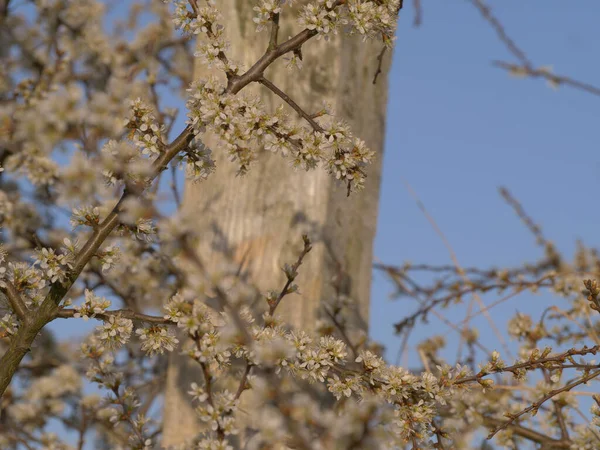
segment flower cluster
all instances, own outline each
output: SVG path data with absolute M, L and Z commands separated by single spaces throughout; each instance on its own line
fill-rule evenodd
M 108 185 L 116 185 L 121 181 L 138 183 L 148 178 L 151 174 L 152 167 L 149 159 L 140 157 L 140 152 L 132 145 L 126 141 L 120 141 L 110 140 L 101 148 L 100 162 L 103 168 L 103 174 Z
M 252 19 L 257 24 L 256 31 L 259 32 L 266 28 L 270 24 L 273 19 L 273 17 L 281 12 L 281 0 L 261 0 L 258 5 L 253 8 L 253 9 L 258 15 Z
M 16 333 L 18 326 L 18 321 L 16 315 L 12 314 L 5 314 L 0 320 L 0 339 Z
M 188 1 L 179 0 L 175 0 L 175 11 L 173 19 L 176 28 L 181 29 L 184 33 L 196 35 L 201 35 L 205 38 L 199 41 L 194 56 L 199 57 L 209 67 L 216 67 L 222 70 L 230 76 L 239 73 L 240 67 L 228 59 L 225 54 L 230 44 L 225 38 L 223 25 L 217 23 L 222 17 L 220 13 L 210 2 L 208 6 L 198 7 L 194 8 L 194 13 L 188 10 Z
M 197 136 L 190 144 L 181 159 L 185 164 L 185 168 L 187 179 L 196 182 L 205 181 L 216 169 L 216 164 L 212 157 L 212 152 Z
M 7 264 L 0 262 L 0 288 L 6 288 L 6 283 L 10 282 L 19 293 L 26 306 L 38 305 L 43 298 L 43 290 L 47 285 L 47 280 L 41 270 L 36 267 L 26 263 L 9 261 Z
M 318 3 L 309 3 L 304 6 L 298 20 L 299 24 L 303 27 L 309 30 L 315 30 L 318 34 L 318 38 L 323 37 L 328 40 L 331 35 L 337 34 L 339 27 L 346 23 L 333 6 L 338 2 L 334 0 L 319 0 Z
M 363 188 L 365 179 L 364 167 L 373 160 L 374 153 L 366 147 L 363 141 L 353 137 L 347 125 L 341 122 L 324 123 L 320 131 L 295 125 L 281 107 L 273 114 L 266 113 L 261 101 L 256 98 L 246 98 L 241 95 L 224 94 L 225 88 L 214 77 L 204 81 L 197 81 L 190 89 L 190 99 L 187 104 L 189 121 L 196 135 L 204 133 L 207 128 L 221 138 L 225 144 L 231 161 L 238 163 L 239 174 L 246 174 L 256 157 L 256 150 L 260 146 L 289 158 L 291 165 L 295 168 L 310 170 L 324 163 L 328 171 L 337 179 L 345 182 L 354 189 Z
M 96 255 L 101 266 L 103 273 L 109 270 L 115 266 L 119 260 L 121 252 L 119 247 L 115 245 L 110 245 L 105 248 L 97 252 Z
M 44 423 L 48 416 L 59 414 L 68 407 L 67 400 L 75 394 L 79 392 L 82 386 L 81 376 L 75 368 L 67 365 L 62 365 L 54 370 L 50 375 L 40 377 L 35 379 L 24 394 L 21 402 L 10 407 L 8 412 L 17 422 L 24 423 Z
M 100 222 L 100 210 L 98 207 L 88 206 L 84 206 L 82 207 L 74 208 L 72 212 L 72 216 L 70 222 L 72 227 L 75 228 L 82 225 L 92 227 L 97 226 Z
M 73 309 L 76 311 L 73 317 L 80 317 L 87 321 L 90 318 L 94 318 L 98 314 L 104 313 L 110 306 L 111 302 L 105 298 L 97 296 L 90 290 L 86 289 L 84 294 L 85 296 L 85 300 L 83 304 L 79 306 L 75 306 Z
M 97 327 L 98 337 L 104 346 L 109 349 L 115 349 L 119 348 L 129 341 L 133 328 L 132 320 L 112 315 L 101 326 Z
M 163 354 L 165 350 L 170 352 L 174 350 L 179 341 L 170 331 L 169 329 L 163 326 L 152 326 L 148 328 L 137 328 L 136 333 L 142 342 L 141 347 L 148 355 L 152 356 L 158 353 Z
M 72 267 L 74 255 L 70 252 L 58 254 L 52 249 L 43 248 L 36 250 L 37 258 L 34 265 L 39 265 L 44 278 L 51 283 L 64 281 L 69 271 Z
M 391 45 L 395 33 L 397 17 L 401 4 L 401 0 L 350 0 L 342 2 L 334 0 L 320 0 L 309 3 L 302 8 L 298 21 L 301 26 L 318 33 L 318 38 L 323 37 L 327 39 L 332 35 L 337 34 L 339 29 L 346 25 L 350 25 L 351 32 L 357 32 L 365 38 L 381 38 L 386 45 Z
M 133 142 L 140 150 L 142 154 L 152 157 L 156 157 L 161 153 L 163 144 L 163 136 L 165 132 L 164 126 L 159 126 L 153 113 L 150 107 L 139 98 L 131 101 L 132 116 L 125 121 L 125 126 L 132 131 Z
M 26 143 L 23 147 L 22 151 L 8 156 L 5 162 L 6 169 L 10 170 L 13 173 L 17 173 L 25 175 L 34 186 L 39 187 L 54 185 L 59 173 L 59 167 L 57 163 L 50 158 L 46 153 L 42 152 L 40 148 L 30 143 Z
M 383 42 L 390 46 L 395 32 L 397 17 L 400 8 L 401 0 L 368 1 L 362 0 L 348 0 L 348 15 L 349 21 L 353 28 L 366 38 L 370 38 L 383 36 Z

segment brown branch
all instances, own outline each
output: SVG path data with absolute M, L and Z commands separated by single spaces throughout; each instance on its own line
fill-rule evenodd
M 552 74 L 548 70 L 540 69 L 535 69 L 532 62 L 528 59 L 524 51 L 509 37 L 500 21 L 493 15 L 490 8 L 481 0 L 467 0 L 477 8 L 486 21 L 492 26 L 500 40 L 502 41 L 511 54 L 513 54 L 520 62 L 520 64 L 513 64 L 494 60 L 493 65 L 500 67 L 516 74 L 520 74 L 534 78 L 543 78 L 547 80 L 552 84 L 557 86 L 562 84 L 567 85 L 594 95 L 600 96 L 600 88 L 593 85 L 575 80 L 571 78 Z
M 208 365 L 204 362 L 198 361 L 202 369 L 203 376 L 205 384 L 205 391 L 207 395 L 207 401 L 210 406 L 217 410 L 214 400 L 213 391 L 213 378 L 210 372 Z M 225 437 L 225 430 L 223 429 L 220 420 L 217 423 L 217 429 L 215 430 L 220 441 L 223 441 Z M 196 344 L 199 349 L 200 347 L 200 343 L 198 339 L 196 339 Z
M 506 70 L 513 74 L 527 76 L 533 78 L 541 78 L 545 79 L 555 86 L 564 85 L 578 89 L 596 96 L 600 96 L 600 88 L 596 86 L 583 82 L 581 82 L 565 76 L 556 75 L 545 69 L 536 69 L 531 66 L 513 64 L 501 61 L 495 61 L 491 63 L 495 66 Z
M 28 309 L 25 303 L 22 299 L 12 282 L 7 279 L 3 281 L 5 287 L 0 289 L 7 297 L 11 307 L 19 319 L 23 322 L 28 322 Z
M 528 67 L 532 67 L 532 64 L 527 57 L 522 49 L 518 47 L 516 43 L 509 37 L 500 21 L 493 15 L 490 8 L 481 0 L 468 0 L 472 5 L 476 7 L 484 18 L 492 27 L 495 31 L 498 37 L 505 45 L 510 52 L 524 65 Z
M 178 210 L 181 208 L 181 198 L 177 185 L 177 168 L 174 164 L 171 168 L 171 181 L 170 185 L 176 205 Z
M 278 36 L 279 28 L 279 23 L 280 15 L 281 14 L 277 13 L 273 15 L 272 20 L 272 25 L 270 35 L 269 43 L 268 47 L 268 51 L 275 49 L 277 45 Z M 280 1 L 279 4 L 281 3 Z
M 95 314 L 92 318 L 99 320 L 106 321 L 112 316 L 116 316 L 138 321 L 139 321 L 157 324 L 172 324 L 171 320 L 158 316 L 153 316 L 135 312 L 129 309 L 120 309 L 118 310 L 113 310 Z M 59 318 L 64 319 L 69 318 L 73 318 L 78 311 L 74 309 L 61 309 L 56 313 L 55 318 Z
M 547 239 L 544 236 L 540 227 L 529 217 L 520 203 L 505 187 L 499 187 L 499 193 L 503 198 L 513 209 L 519 218 L 527 227 L 536 239 L 536 244 L 547 247 L 551 245 Z
M 518 294 L 525 290 L 534 286 L 542 286 L 543 282 L 548 281 L 549 277 L 542 277 L 541 279 L 532 281 L 521 281 L 510 284 L 504 282 L 494 283 L 482 286 L 470 286 L 462 290 L 450 293 L 441 297 L 429 300 L 428 304 L 424 305 L 416 311 L 410 315 L 405 317 L 401 321 L 394 324 L 396 333 L 400 333 L 407 327 L 413 327 L 420 317 L 426 317 L 436 306 L 449 304 L 453 299 L 462 297 L 466 295 L 473 294 L 479 291 L 484 292 L 496 289 L 504 289 L 509 287 L 515 290 L 514 294 Z M 485 310 L 488 310 L 491 305 L 469 315 L 468 320 L 480 314 Z M 468 322 L 466 319 L 460 322 L 460 326 Z
M 264 77 L 262 77 L 257 81 L 266 87 L 278 96 L 283 100 L 290 106 L 302 117 L 311 125 L 314 131 L 321 132 L 325 132 L 325 130 L 314 120 L 312 116 L 305 112 L 298 104 L 271 82 Z
M 543 434 L 528 428 L 515 424 L 511 424 L 509 427 L 511 432 L 528 440 L 543 445 L 543 448 L 569 449 L 572 443 L 567 440 L 559 440 L 553 439 Z M 484 416 L 482 416 L 484 424 L 489 427 L 496 427 L 503 424 L 503 420 Z
M 560 363 L 574 356 L 581 356 L 589 354 L 595 355 L 600 349 L 600 345 L 596 345 L 596 346 L 589 348 L 585 346 L 579 350 L 575 349 L 571 349 L 567 351 L 557 355 L 536 359 L 492 370 L 487 372 L 481 371 L 476 375 L 462 378 L 456 380 L 452 383 L 456 385 L 479 380 L 485 376 L 495 373 L 508 372 L 515 372 L 521 369 L 530 369 L 543 366 L 544 364 L 551 363 Z
M 563 411 L 563 407 L 559 401 L 552 399 L 552 404 L 555 416 L 560 429 L 561 435 L 561 439 L 565 440 L 569 440 L 569 434 L 565 418 Z M 550 374 L 548 370 L 543 370 L 544 379 L 549 385 L 553 383 L 552 382 Z M 598 368 L 597 364 L 594 368 Z M 564 365 L 563 368 L 567 368 Z
M 336 327 L 340 333 L 343 339 L 351 350 L 354 358 L 358 357 L 358 351 L 356 346 L 352 342 L 345 328 L 339 321 L 333 313 L 326 307 L 324 307 L 324 311 L 329 317 L 332 322 Z
M 510 419 L 494 429 L 490 433 L 487 437 L 488 440 L 492 438 L 500 431 L 506 428 L 523 415 L 532 412 L 537 412 L 541 405 L 550 399 L 558 395 L 582 384 L 584 384 L 600 375 L 600 369 L 587 375 L 579 379 L 567 384 L 561 388 L 557 389 L 551 391 L 539 400 L 516 414 L 511 414 Z
M 265 69 L 281 56 L 298 49 L 306 42 L 313 37 L 317 35 L 317 31 L 306 29 L 276 47 L 272 50 L 268 50 L 249 70 L 242 75 L 233 77 L 229 81 L 226 91 L 227 93 L 236 94 L 251 82 L 257 81 L 263 76 Z
M 372 83 L 374 85 L 376 84 L 378 76 L 382 73 L 382 69 L 383 59 L 385 53 L 387 49 L 388 48 L 384 45 L 377 58 L 378 63 L 377 67 Z
M 413 0 L 414 15 L 413 24 L 414 27 L 418 27 L 421 25 L 422 21 L 422 9 L 421 0 Z M 399 7 L 402 8 L 402 6 Z
M 241 394 L 248 388 L 247 383 L 248 378 L 250 374 L 253 364 L 248 361 L 246 361 L 246 366 L 234 398 L 236 399 L 236 400 L 240 398 Z
M 286 283 L 276 299 L 275 299 L 269 303 L 269 310 L 268 315 L 273 316 L 276 309 L 283 299 L 289 292 L 290 287 L 298 274 L 297 270 L 302 263 L 304 258 L 312 249 L 311 243 L 307 235 L 303 235 L 304 247 L 296 262 L 292 265 L 289 271 L 285 271 L 287 278 Z

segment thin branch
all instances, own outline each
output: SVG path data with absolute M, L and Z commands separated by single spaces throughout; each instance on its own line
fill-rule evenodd
M 25 303 L 20 296 L 17 290 L 10 280 L 5 279 L 3 282 L 5 287 L 0 289 L 6 296 L 8 299 L 11 307 L 17 316 L 22 322 L 26 322 L 28 319 L 28 309 Z
M 511 432 L 528 440 L 543 445 L 543 448 L 562 449 L 570 449 L 572 442 L 564 440 L 558 440 L 550 438 L 546 435 L 525 427 L 515 424 L 511 424 L 509 428 Z M 502 420 L 485 416 L 482 416 L 484 424 L 490 427 L 495 427 L 500 425 L 504 422 Z
M 414 15 L 413 24 L 414 27 L 418 27 L 421 25 L 422 21 L 422 9 L 421 0 L 413 0 Z
M 246 366 L 234 398 L 236 399 L 236 400 L 240 398 L 241 394 L 248 388 L 247 383 L 247 381 L 253 366 L 253 364 L 248 361 L 246 361 Z
M 99 320 L 106 321 L 112 316 L 122 317 L 127 319 L 157 324 L 173 324 L 170 320 L 160 316 L 153 316 L 135 312 L 129 309 L 120 309 L 116 310 L 106 311 L 102 313 L 95 314 L 92 318 Z M 54 317 L 63 319 L 75 317 L 77 310 L 73 309 L 60 309 Z
M 266 87 L 278 96 L 283 100 L 290 106 L 311 125 L 314 130 L 318 132 L 325 132 L 325 130 L 314 120 L 312 116 L 305 112 L 298 104 L 271 82 L 264 77 L 260 77 L 258 82 Z
M 493 65 L 507 70 L 516 75 L 528 76 L 534 78 L 542 78 L 548 80 L 552 86 L 566 85 L 584 91 L 593 95 L 600 96 L 600 88 L 593 85 L 575 80 L 571 78 L 552 74 L 550 71 L 542 68 L 535 69 L 533 64 L 527 57 L 524 51 L 509 37 L 500 21 L 493 15 L 490 8 L 481 0 L 468 0 L 472 5 L 476 7 L 484 18 L 492 27 L 495 31 L 498 37 L 503 43 L 512 55 L 518 59 L 521 64 L 513 64 L 500 61 L 494 61 Z
M 520 391 L 537 392 L 537 389 L 535 387 L 524 385 L 503 385 L 495 384 L 493 388 L 499 390 Z M 576 396 L 592 397 L 597 394 L 593 392 L 581 391 L 575 391 L 571 390 L 569 394 Z M 564 365 L 563 368 L 567 368 Z
M 270 51 L 276 48 L 277 44 L 279 28 L 279 23 L 280 15 L 279 13 L 275 13 L 272 17 L 272 25 L 270 35 L 269 43 L 268 47 L 268 51 Z M 280 0 L 277 5 L 280 6 Z
M 312 249 L 311 243 L 307 235 L 303 235 L 303 239 L 304 245 L 303 249 L 297 260 L 289 269 L 285 271 L 287 278 L 286 284 L 279 294 L 277 298 L 269 302 L 269 310 L 268 315 L 273 316 L 277 307 L 285 296 L 290 293 L 290 287 L 298 274 L 297 270 L 302 263 L 304 258 Z
M 578 81 L 566 76 L 556 75 L 546 69 L 542 68 L 536 69 L 530 66 L 513 64 L 501 61 L 493 61 L 492 65 L 506 70 L 510 73 L 519 76 L 525 76 L 533 78 L 541 78 L 545 79 L 553 86 L 566 85 L 583 91 L 596 96 L 600 96 L 600 88 L 596 86 L 583 82 Z
M 524 51 L 509 37 L 500 21 L 493 15 L 490 8 L 481 0 L 467 0 L 474 6 L 475 6 L 484 18 L 492 27 L 495 31 L 498 37 L 512 54 L 524 65 L 528 67 L 532 66 L 531 62 L 527 57 Z
M 535 287 L 546 286 L 551 287 L 552 275 L 548 275 L 536 280 L 529 282 L 522 282 L 514 287 L 515 291 L 504 296 L 494 301 L 488 305 L 481 309 L 472 313 L 456 324 L 458 326 L 462 326 L 469 321 L 474 318 L 484 313 L 484 311 L 490 311 L 494 307 L 510 299 L 531 288 Z M 549 281 L 551 284 L 543 285 L 544 281 Z M 494 286 L 491 288 L 501 288 L 501 286 Z
M 358 351 L 356 346 L 354 345 L 346 331 L 345 327 L 341 324 L 334 314 L 326 307 L 323 307 L 324 311 L 329 317 L 332 322 L 336 327 L 340 333 L 343 339 L 346 343 L 352 352 L 354 358 L 358 357 Z
M 378 76 L 382 73 L 383 58 L 388 47 L 384 45 L 377 58 L 378 63 L 377 67 L 372 83 L 374 85 L 376 84 Z
M 171 181 L 170 185 L 173 195 L 177 208 L 178 209 L 180 209 L 181 205 L 181 198 L 177 185 L 177 168 L 174 164 L 171 168 Z
M 288 53 L 298 49 L 306 42 L 313 37 L 317 35 L 317 31 L 306 29 L 279 45 L 274 50 L 269 50 L 246 72 L 240 76 L 236 76 L 229 80 L 227 88 L 227 93 L 236 94 L 251 82 L 257 81 L 262 77 L 265 70 L 269 66 L 280 57 Z
M 589 354 L 596 355 L 600 349 L 600 345 L 588 348 L 587 346 L 582 347 L 580 350 L 572 349 L 557 355 L 532 360 L 505 367 L 494 369 L 490 371 L 482 371 L 475 375 L 455 380 L 453 384 L 457 385 L 479 380 L 485 376 L 495 373 L 510 372 L 515 373 L 520 369 L 530 369 L 543 366 L 547 368 L 547 363 L 560 363 L 573 356 L 581 356 Z
M 551 391 L 539 400 L 516 414 L 511 414 L 510 419 L 490 432 L 487 438 L 488 440 L 492 438 L 500 431 L 506 428 L 523 415 L 531 412 L 535 413 L 540 407 L 544 403 L 555 396 L 568 391 L 574 387 L 584 384 L 600 375 L 600 370 L 593 372 L 579 379 L 567 384 L 561 388 L 557 389 Z
M 536 244 L 547 247 L 550 243 L 544 236 L 541 229 L 526 212 L 518 200 L 512 195 L 508 189 L 504 187 L 500 187 L 499 192 L 502 197 L 513 209 L 519 218 L 527 227 L 536 239 Z
M 404 184 L 422 212 L 440 238 L 447 249 L 451 259 L 456 268 L 457 273 L 467 286 L 471 284 L 470 279 L 462 268 L 452 247 L 444 234 L 433 218 L 429 213 L 420 199 L 407 181 L 403 180 Z M 472 294 L 472 300 L 476 300 L 480 306 L 480 309 L 490 325 L 490 327 L 502 345 L 506 354 L 511 355 L 510 350 L 505 340 L 490 315 L 485 308 L 485 304 L 475 289 Z M 467 314 L 467 318 L 471 313 L 473 302 L 470 302 Z M 459 355 L 463 344 L 463 336 L 461 336 L 459 347 Z M 467 321 L 464 326 L 464 331 L 467 331 L 469 323 Z

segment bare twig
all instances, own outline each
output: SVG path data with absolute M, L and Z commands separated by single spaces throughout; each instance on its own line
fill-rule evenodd
M 404 179 L 404 183 L 407 189 L 416 202 L 420 210 L 421 210 L 444 244 L 448 251 L 452 261 L 456 268 L 458 274 L 467 286 L 471 284 L 468 277 L 462 268 L 452 247 L 446 237 L 433 218 L 428 212 L 424 205 L 410 185 Z M 480 306 L 480 308 L 505 351 L 509 355 L 511 354 L 510 350 L 505 340 L 495 324 L 491 316 L 485 308 L 485 304 L 475 289 L 472 293 L 472 299 L 477 301 Z M 472 308 L 472 302 L 471 302 L 467 316 L 469 316 Z M 468 327 L 468 322 L 466 322 L 463 329 L 466 331 Z M 461 338 L 459 352 L 463 342 L 462 336 Z
M 286 295 L 290 293 L 290 288 L 293 282 L 298 274 L 298 269 L 302 263 L 304 258 L 312 249 L 311 243 L 307 235 L 303 235 L 303 239 L 304 245 L 303 249 L 296 262 L 289 268 L 284 270 L 287 280 L 283 288 L 277 297 L 269 302 L 269 310 L 268 314 L 272 317 L 276 309 Z
M 257 81 L 266 87 L 278 96 L 283 100 L 290 106 L 302 117 L 310 124 L 315 131 L 320 132 L 326 131 L 314 120 L 312 116 L 307 113 L 294 101 L 290 97 L 271 82 L 264 77 L 262 77 Z
M 597 370 L 586 375 L 558 389 L 552 390 L 539 400 L 516 414 L 510 414 L 509 420 L 498 426 L 491 431 L 487 437 L 487 439 L 491 439 L 500 431 L 506 428 L 522 416 L 530 412 L 535 413 L 545 402 L 562 393 L 567 392 L 573 388 L 586 383 L 600 375 L 600 370 Z
M 372 84 L 376 84 L 378 76 L 382 73 L 383 58 L 387 49 L 388 48 L 384 45 L 377 58 L 378 64 L 377 63 L 377 68 L 373 78 Z
M 561 85 L 572 87 L 596 96 L 600 96 L 600 87 L 595 86 L 588 83 L 578 81 L 569 77 L 554 74 L 548 70 L 543 68 L 534 68 L 530 66 L 513 64 L 501 61 L 494 61 L 492 64 L 497 67 L 507 70 L 510 73 L 519 76 L 525 76 L 533 78 L 541 78 L 545 79 L 553 86 L 557 87 Z
M 528 67 L 532 67 L 532 64 L 522 49 L 509 37 L 500 21 L 493 15 L 491 9 L 481 0 L 467 0 L 474 6 L 475 6 L 484 18 L 492 27 L 495 31 L 498 37 L 512 54 L 524 65 Z

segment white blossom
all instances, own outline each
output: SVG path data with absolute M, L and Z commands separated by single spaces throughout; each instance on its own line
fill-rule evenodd
M 133 324 L 131 320 L 113 315 L 111 315 L 102 325 L 96 328 L 100 340 L 105 347 L 111 349 L 117 349 L 129 341 L 133 328 Z
M 148 328 L 137 328 L 136 333 L 142 342 L 141 348 L 149 355 L 151 356 L 157 353 L 162 354 L 166 351 L 172 352 L 179 341 L 166 327 L 153 326 Z

